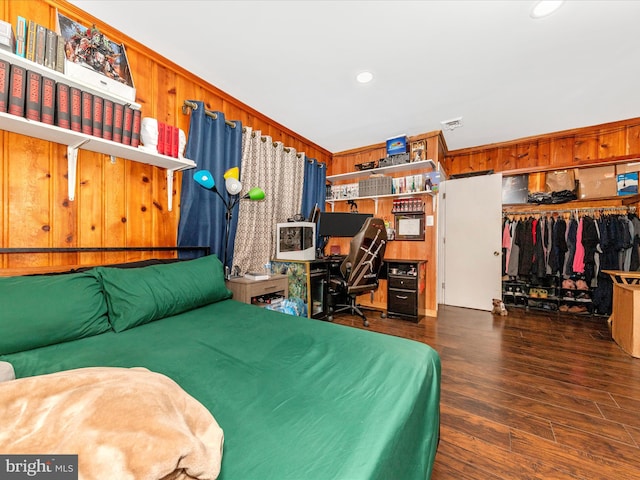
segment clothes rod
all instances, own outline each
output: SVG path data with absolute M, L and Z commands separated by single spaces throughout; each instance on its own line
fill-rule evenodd
M 185 115 L 189 113 L 189 108 L 195 111 L 198 107 L 197 103 L 189 101 L 190 100 L 185 100 L 183 104 L 182 111 Z M 217 113 L 205 109 L 205 115 L 217 120 L 218 117 Z M 236 128 L 236 123 L 225 120 L 226 125 L 230 126 L 232 128 Z
M 585 213 L 583 212 L 592 213 L 615 212 L 629 212 L 633 213 L 637 210 L 635 206 L 613 206 L 609 207 L 585 207 L 565 209 L 528 210 L 502 210 L 503 215 L 548 215 L 570 213 Z

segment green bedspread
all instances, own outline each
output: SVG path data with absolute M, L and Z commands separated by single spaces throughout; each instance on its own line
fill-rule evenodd
M 241 480 L 426 479 L 431 475 L 439 433 L 440 360 L 436 352 L 426 345 L 405 339 L 264 310 L 232 300 L 226 300 L 117 333 L 109 332 L 86 338 L 0 357 L 12 363 L 19 377 L 35 375 L 88 366 L 142 366 L 169 376 L 210 410 L 224 431 L 225 439 L 221 480 Z

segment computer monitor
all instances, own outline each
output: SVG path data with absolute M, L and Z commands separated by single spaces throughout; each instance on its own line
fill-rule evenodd
M 367 218 L 374 216 L 372 214 L 341 212 L 321 212 L 319 220 L 318 229 L 319 235 L 323 237 L 353 237 L 359 232 Z

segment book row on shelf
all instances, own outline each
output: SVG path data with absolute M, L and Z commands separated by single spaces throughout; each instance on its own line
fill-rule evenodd
M 140 144 L 140 132 L 141 112 L 125 105 L 61 82 L 57 82 L 47 76 L 0 58 L 0 112 L 7 113 L 47 124 L 52 125 L 136 147 Z
M 65 42 L 61 35 L 54 31 L 39 24 L 32 20 L 28 20 L 18 15 L 15 36 L 10 22 L 0 21 L 0 47 L 15 54 L 52 70 L 64 73 L 65 61 Z

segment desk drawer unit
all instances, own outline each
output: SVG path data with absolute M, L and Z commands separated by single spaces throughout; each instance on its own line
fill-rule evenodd
M 418 313 L 417 308 L 418 304 L 416 296 L 417 294 L 415 290 L 404 290 L 389 288 L 388 291 L 388 315 L 391 316 L 410 317 L 412 320 L 418 317 Z
M 426 261 L 422 260 L 385 260 L 387 267 L 387 315 L 390 317 L 396 317 L 405 320 L 413 321 L 417 323 L 424 314 L 424 282 Z

